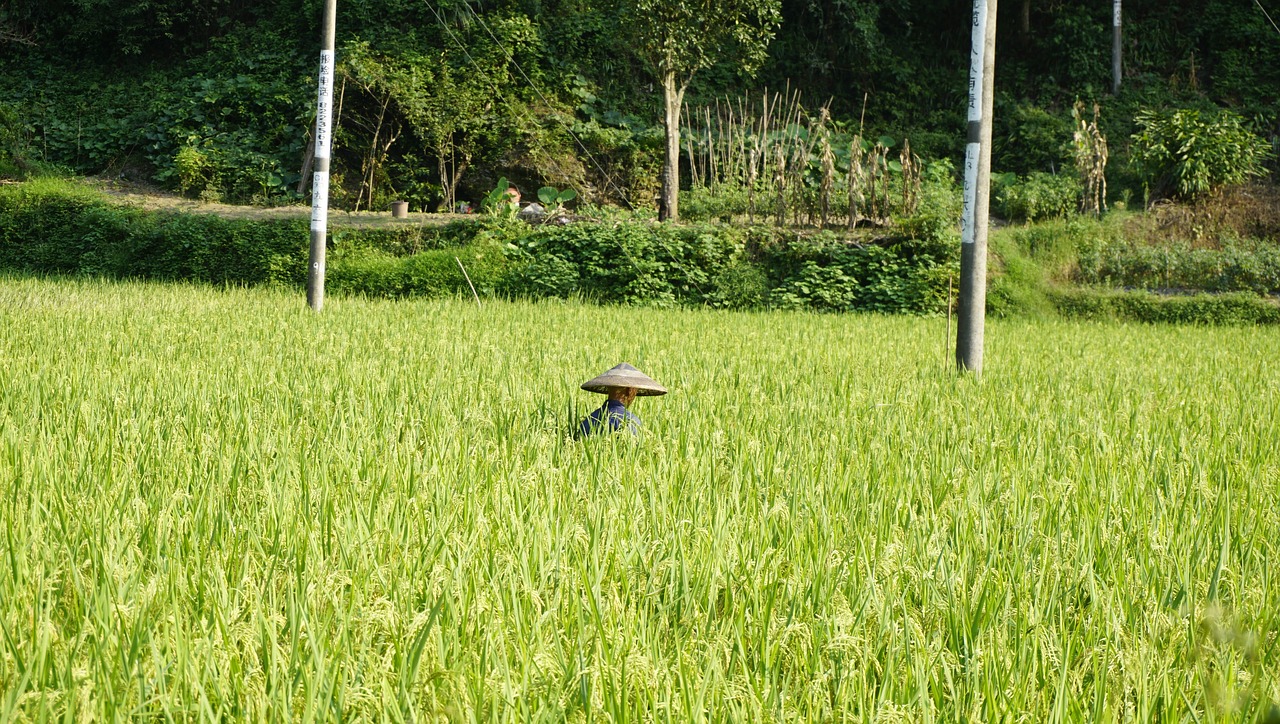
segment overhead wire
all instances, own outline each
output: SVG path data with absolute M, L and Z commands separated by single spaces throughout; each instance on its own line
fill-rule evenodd
M 1260 0 L 1254 0 L 1255 3 L 1259 8 L 1262 12 L 1266 18 L 1271 24 L 1273 28 L 1280 32 L 1280 28 L 1272 18 L 1265 8 L 1261 3 Z

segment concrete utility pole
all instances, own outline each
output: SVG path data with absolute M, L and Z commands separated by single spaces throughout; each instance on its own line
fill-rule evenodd
M 967 138 L 965 160 L 961 271 L 958 311 L 956 362 L 960 371 L 970 371 L 977 375 L 981 373 L 984 339 L 991 144 L 997 0 L 974 0 L 972 20 L 972 36 Z
M 1121 86 L 1122 66 L 1122 0 L 1113 0 L 1113 42 L 1112 73 L 1113 77 L 1112 94 L 1118 94 Z
M 332 106 L 335 52 L 336 0 L 325 0 L 319 71 L 315 140 L 310 246 L 307 291 L 308 305 L 317 312 L 322 309 L 324 298 L 325 264 L 331 140 L 332 136 Z

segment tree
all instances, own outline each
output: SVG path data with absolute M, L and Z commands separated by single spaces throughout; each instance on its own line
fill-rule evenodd
M 663 91 L 666 146 L 660 207 L 660 219 L 678 219 L 680 119 L 684 94 L 695 73 L 722 61 L 735 62 L 743 73 L 753 74 L 766 58 L 766 49 L 781 21 L 780 0 L 629 0 L 626 16 L 634 35 L 636 52 L 658 79 Z

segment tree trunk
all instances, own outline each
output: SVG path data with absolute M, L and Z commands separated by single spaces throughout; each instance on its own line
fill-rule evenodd
M 675 72 L 666 72 L 662 80 L 664 99 L 666 142 L 666 148 L 662 184 L 662 197 L 660 201 L 659 216 L 660 220 L 678 220 L 678 212 L 680 133 L 680 119 L 682 102 L 685 88 L 678 85 Z

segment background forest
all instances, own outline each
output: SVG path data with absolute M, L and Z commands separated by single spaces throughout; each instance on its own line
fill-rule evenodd
M 663 144 L 661 89 L 636 52 L 622 0 L 346 0 L 338 6 L 339 64 L 334 204 L 350 209 L 384 209 L 391 199 L 408 199 L 415 209 L 438 210 L 481 199 L 503 176 L 527 190 L 546 185 L 577 190 L 580 201 L 653 208 L 661 180 Z M 181 0 L 10 0 L 0 8 L 0 162 L 10 176 L 49 166 L 149 183 L 211 200 L 279 204 L 304 198 L 318 48 L 319 0 Z M 1109 140 L 1108 193 L 1114 201 L 1179 192 L 1144 169 L 1131 150 L 1138 119 L 1179 109 L 1212 127 L 1225 111 L 1269 165 L 1280 137 L 1280 37 L 1263 4 L 1241 0 L 1124 0 L 1123 86 L 1111 94 L 1111 2 L 1005 1 L 999 19 L 994 171 L 1023 182 L 1023 197 L 1074 183 L 1072 107 L 1080 100 L 1087 121 L 1096 103 L 1099 133 Z M 821 175 L 821 138 L 834 149 L 827 164 L 845 174 L 862 159 L 848 138 L 879 139 L 885 146 L 877 161 L 901 175 L 898 159 L 957 160 L 962 149 L 970 5 L 932 0 L 782 0 L 780 22 L 759 71 L 749 74 L 731 59 L 696 74 L 685 98 L 688 141 L 684 188 L 714 187 L 713 159 L 691 137 L 725 133 L 724 119 L 747 125 L 773 108 L 785 110 L 777 129 L 799 133 L 815 174 Z M 744 212 L 745 202 L 692 194 L 682 207 L 694 216 Z M 1037 201 L 1022 216 L 1038 215 Z

